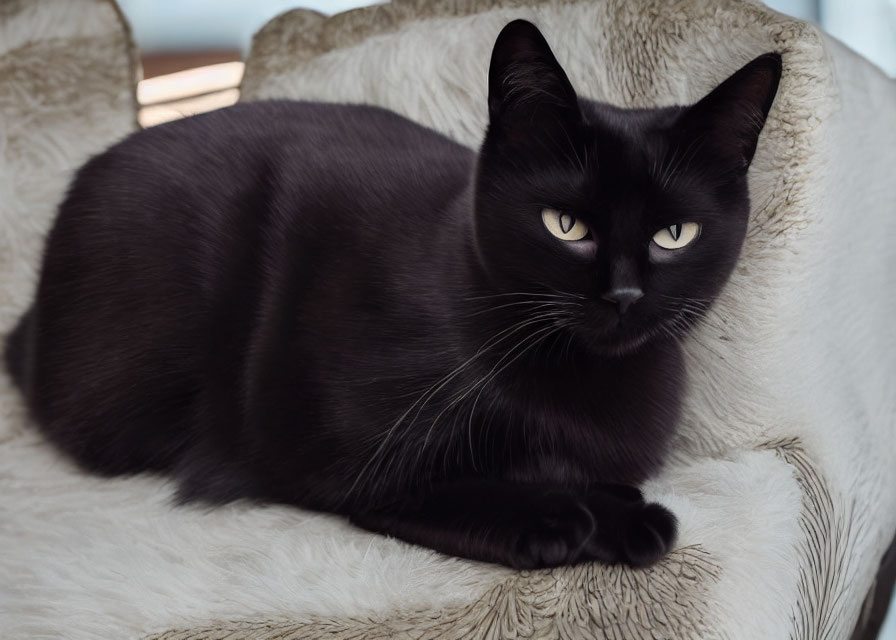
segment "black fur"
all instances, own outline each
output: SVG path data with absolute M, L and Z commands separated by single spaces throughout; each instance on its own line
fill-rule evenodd
M 539 31 L 518 20 L 501 31 L 492 56 L 489 84 L 490 124 L 479 154 L 381 108 L 278 101 L 237 106 L 141 131 L 90 160 L 77 174 L 49 236 L 34 306 L 8 341 L 7 364 L 45 434 L 89 470 L 107 474 L 160 470 L 177 476 L 183 498 L 218 502 L 243 497 L 278 501 L 344 514 L 362 526 L 452 554 L 526 568 L 592 560 L 647 565 L 663 557 L 675 538 L 675 518 L 660 505 L 645 503 L 636 487 L 660 468 L 675 429 L 684 380 L 678 340 L 719 292 L 735 263 L 746 229 L 749 206 L 745 174 L 777 87 L 781 59 L 772 53 L 755 59 L 694 107 L 628 110 L 579 99 Z M 590 236 L 573 244 L 551 236 L 542 221 L 543 208 L 559 209 L 590 226 Z M 701 235 L 691 246 L 673 253 L 651 244 L 654 232 L 681 222 L 701 223 Z
M 31 313 L 27 313 L 22 316 L 14 329 L 7 337 L 4 353 L 4 361 L 7 369 L 15 384 L 24 389 L 25 373 L 24 369 L 27 362 L 25 357 L 27 332 L 31 325 L 30 319 Z

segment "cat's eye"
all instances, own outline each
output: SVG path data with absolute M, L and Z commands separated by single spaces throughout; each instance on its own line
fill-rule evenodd
M 590 231 L 588 226 L 579 220 L 569 214 L 550 208 L 546 208 L 542 210 L 542 219 L 545 226 L 552 235 L 562 240 L 569 241 L 576 241 L 581 240 L 587 237 Z
M 679 223 L 661 229 L 655 233 L 652 239 L 654 243 L 663 249 L 671 250 L 675 250 L 683 248 L 693 242 L 699 234 L 701 228 L 699 224 L 691 222 Z

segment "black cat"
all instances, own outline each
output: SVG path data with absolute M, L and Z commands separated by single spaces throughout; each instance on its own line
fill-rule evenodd
M 738 256 L 749 217 L 746 173 L 781 76 L 781 57 L 770 53 L 753 60 L 694 106 L 628 110 L 579 99 L 537 28 L 515 20 L 497 37 L 489 72 L 489 127 L 479 154 L 428 129 L 379 108 L 280 101 L 244 104 L 141 131 L 90 160 L 76 175 L 48 238 L 36 300 L 8 341 L 7 365 L 45 434 L 89 470 L 106 474 L 165 471 L 177 477 L 182 498 L 217 502 L 246 497 L 341 513 L 361 526 L 452 554 L 526 569 L 593 560 L 647 565 L 664 556 L 675 538 L 676 519 L 660 505 L 646 503 L 636 487 L 660 468 L 675 428 L 684 381 L 679 342 L 722 288 Z

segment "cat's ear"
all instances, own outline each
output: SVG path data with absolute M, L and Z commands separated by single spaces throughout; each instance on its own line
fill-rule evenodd
M 700 138 L 701 153 L 709 154 L 726 169 L 742 173 L 746 171 L 753 159 L 759 136 L 776 95 L 782 69 L 781 55 L 775 53 L 766 53 L 749 62 L 723 82 L 699 102 L 685 111 L 680 122 L 689 134 Z
M 532 126 L 541 123 L 548 125 L 576 121 L 581 118 L 575 92 L 566 75 L 554 56 L 547 42 L 536 26 L 526 20 L 516 20 L 506 25 L 497 37 L 490 60 L 488 108 L 491 125 L 499 127 L 506 132 L 531 130 Z

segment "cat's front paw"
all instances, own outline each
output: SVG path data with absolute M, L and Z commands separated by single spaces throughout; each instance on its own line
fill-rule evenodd
M 625 562 L 631 566 L 640 567 L 652 565 L 664 557 L 671 549 L 677 535 L 677 519 L 668 509 L 656 503 L 643 503 L 631 510 L 622 540 L 622 549 Z
M 520 530 L 514 546 L 514 555 L 509 564 L 518 569 L 539 569 L 569 564 L 588 559 L 584 549 L 595 532 L 595 521 L 589 510 L 584 504 L 570 496 L 559 495 L 547 501 L 533 514 L 533 518 Z
M 612 564 L 621 563 L 636 567 L 648 566 L 657 562 L 669 552 L 675 540 L 677 529 L 677 521 L 674 515 L 660 504 L 645 502 L 639 490 L 625 485 L 602 485 L 588 493 L 588 506 L 596 521 L 595 534 L 586 546 L 586 552 L 592 559 Z

